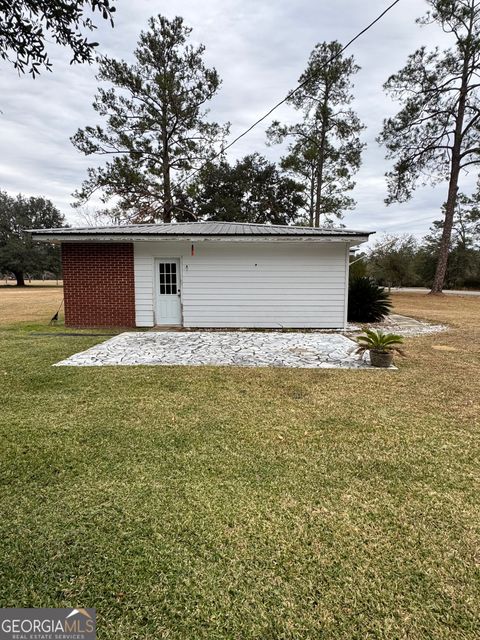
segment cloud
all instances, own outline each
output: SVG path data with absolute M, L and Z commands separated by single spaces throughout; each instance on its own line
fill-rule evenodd
M 145 29 L 149 15 L 162 10 L 167 16 L 182 15 L 192 30 L 192 40 L 206 44 L 206 63 L 216 67 L 223 81 L 220 92 L 211 103 L 211 118 L 220 122 L 230 121 L 232 138 L 249 126 L 294 87 L 307 62 L 311 50 L 317 42 L 336 39 L 345 43 L 386 7 L 386 0 L 371 0 L 367 3 L 351 0 L 322 1 L 304 0 L 212 0 L 200 4 L 195 0 L 177 0 L 172 9 L 150 0 L 138 0 L 128 3 L 119 2 L 113 30 L 106 24 L 100 24 L 94 38 L 100 42 L 99 52 L 131 61 L 140 30 Z M 89 165 L 101 163 L 101 159 L 82 157 L 71 144 L 69 139 L 78 128 L 97 121 L 91 105 L 97 86 L 95 65 L 69 65 L 69 51 L 55 49 L 52 54 L 53 74 L 45 73 L 35 80 L 20 76 L 3 62 L 0 83 L 0 187 L 11 192 L 47 196 L 73 221 L 76 215 L 70 207 L 72 192 L 80 186 Z M 382 91 L 383 82 L 403 65 L 408 55 L 421 45 L 445 45 L 447 37 L 435 26 L 420 28 L 414 21 L 427 10 L 423 0 L 403 0 L 389 14 L 350 48 L 361 68 L 355 80 L 355 108 L 367 128 L 364 136 L 368 145 L 354 195 L 358 203 L 356 210 L 346 215 L 345 222 L 348 226 L 394 232 L 411 232 L 419 236 L 427 230 L 446 197 L 446 185 L 419 189 L 410 203 L 388 207 L 383 203 L 386 193 L 384 173 L 389 166 L 375 140 L 384 117 L 395 112 L 396 106 Z M 234 146 L 230 153 L 231 159 L 256 151 L 278 160 L 282 147 L 265 147 L 265 131 L 270 118 Z M 291 120 L 292 111 L 283 105 L 273 117 Z M 473 188 L 474 173 L 464 179 L 465 189 Z

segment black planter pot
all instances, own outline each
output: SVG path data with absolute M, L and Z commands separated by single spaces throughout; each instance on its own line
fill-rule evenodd
M 372 349 L 371 348 L 370 352 L 370 361 L 372 366 L 382 368 L 386 368 L 390 367 L 393 363 L 393 352 L 389 351 L 383 351 Z

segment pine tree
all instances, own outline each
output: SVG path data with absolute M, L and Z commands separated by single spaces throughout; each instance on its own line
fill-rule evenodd
M 267 133 L 270 143 L 282 143 L 286 138 L 293 139 L 282 162 L 282 167 L 304 183 L 308 194 L 308 216 L 310 225 L 320 226 L 320 222 L 330 222 L 335 218 L 340 219 L 344 211 L 353 207 L 356 202 L 346 193 L 354 188 L 353 174 L 360 168 L 362 151 L 365 145 L 360 141 L 359 135 L 364 127 L 355 113 L 349 106 L 352 102 L 352 77 L 360 68 L 355 64 L 353 56 L 343 57 L 341 53 L 341 43 L 335 42 L 317 44 L 310 56 L 307 68 L 299 78 L 300 88 L 286 101 L 303 115 L 301 121 L 293 125 L 283 125 L 277 121 L 273 122 Z
M 454 39 L 453 48 L 442 51 L 436 49 L 430 52 L 423 46 L 409 57 L 405 67 L 386 81 L 385 90 L 403 106 L 395 117 L 386 120 L 379 141 L 387 147 L 387 157 L 397 159 L 393 169 L 387 174 L 389 191 L 387 203 L 410 199 L 417 184 L 438 184 L 448 179 L 448 192 L 437 264 L 431 293 L 441 293 L 445 280 L 460 177 L 463 169 L 480 163 L 480 98 L 478 77 L 480 73 L 480 0 L 427 0 L 431 9 L 421 23 L 437 23 Z
M 98 79 L 112 85 L 108 88 L 99 88 L 93 107 L 106 122 L 105 126 L 90 126 L 78 131 L 72 139 L 73 144 L 86 155 L 94 154 L 110 158 L 104 166 L 91 168 L 81 190 L 75 194 L 82 205 L 95 193 L 100 190 L 104 203 L 112 199 L 122 208 L 129 221 L 158 221 L 169 222 L 180 213 L 175 203 L 176 183 L 194 167 L 214 154 L 216 146 L 229 129 L 207 121 L 205 105 L 217 92 L 220 82 L 216 69 L 208 69 L 203 62 L 204 45 L 194 47 L 187 42 L 192 29 L 185 26 L 181 17 L 170 20 L 162 16 L 149 19 L 148 30 L 141 33 L 133 64 L 109 58 L 101 58 Z

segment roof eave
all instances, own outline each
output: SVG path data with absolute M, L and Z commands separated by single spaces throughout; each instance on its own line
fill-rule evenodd
M 170 234 L 104 234 L 94 233 L 90 234 L 74 233 L 61 233 L 57 234 L 34 230 L 30 231 L 34 240 L 52 243 L 73 242 L 149 242 L 168 241 L 205 242 L 209 241 L 226 242 L 342 242 L 357 244 L 368 241 L 369 235 L 373 232 L 361 232 L 357 233 L 324 235 L 317 234 L 309 235 L 282 235 L 278 234 L 272 235 L 268 234 L 262 235 L 235 235 L 215 234 L 207 235 L 183 234 L 174 235 Z

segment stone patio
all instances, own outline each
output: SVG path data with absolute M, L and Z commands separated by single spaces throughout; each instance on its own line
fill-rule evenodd
M 73 355 L 53 366 L 163 365 L 167 366 L 182 365 L 199 366 L 203 365 L 257 367 L 372 369 L 367 353 L 362 359 L 355 354 L 357 345 L 353 339 L 337 332 L 312 330 L 291 332 L 234 330 L 168 331 L 155 330 L 146 332 L 125 332 L 87 350 Z M 444 325 L 436 325 L 397 314 L 391 314 L 381 323 L 369 325 L 373 328 L 410 337 L 441 332 L 449 329 Z M 353 338 L 362 332 L 362 327 L 349 324 L 346 331 Z
M 355 354 L 356 342 L 340 334 L 293 332 L 264 332 L 240 331 L 219 332 L 193 331 L 187 332 L 173 331 L 145 332 L 126 332 L 58 363 L 54 366 L 160 365 L 210 365 L 223 366 L 266 367 L 372 369 L 368 361 L 368 356 L 360 358 Z
M 371 328 L 379 329 L 385 333 L 394 333 L 406 337 L 410 336 L 410 337 L 437 333 L 445 331 L 449 328 L 445 325 L 437 324 L 433 324 L 425 321 L 421 321 L 414 318 L 398 314 L 390 314 L 383 322 L 371 325 Z

